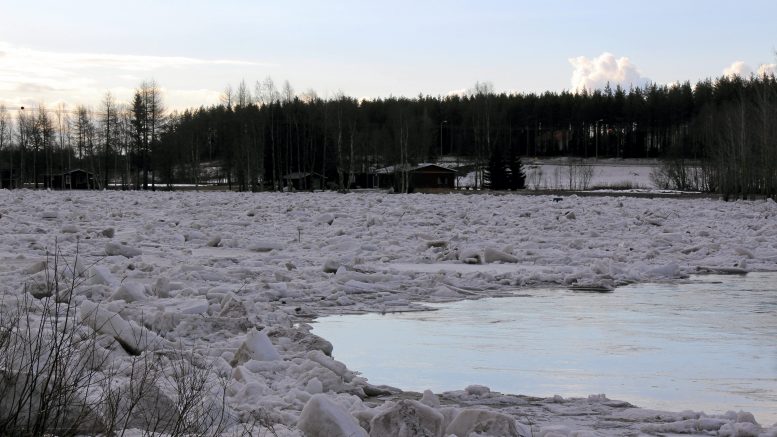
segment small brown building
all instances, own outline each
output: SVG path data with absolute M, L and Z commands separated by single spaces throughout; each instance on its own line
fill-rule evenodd
M 10 189 L 17 188 L 18 184 L 16 171 L 12 169 L 8 168 L 0 168 L 0 189 Z
M 393 175 L 393 186 L 396 191 L 402 191 L 402 179 L 407 176 L 408 191 L 428 189 L 454 189 L 455 187 L 457 173 L 455 170 L 434 164 L 420 164 L 413 166 L 396 166 L 388 167 L 378 170 L 379 181 L 382 182 L 386 180 L 386 176 Z
M 45 186 L 54 189 L 99 189 L 95 174 L 79 168 L 57 174 L 45 175 L 44 177 Z
M 292 187 L 296 190 L 320 190 L 324 185 L 325 177 L 315 172 L 295 172 L 282 176 L 286 186 Z
M 410 176 L 410 186 L 415 189 L 434 188 L 447 188 L 451 189 L 455 188 L 456 171 L 448 168 L 433 164 L 422 164 L 414 168 L 409 170 Z

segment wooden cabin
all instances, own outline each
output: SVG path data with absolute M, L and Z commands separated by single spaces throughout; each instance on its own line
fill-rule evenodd
M 315 172 L 294 172 L 283 176 L 284 185 L 288 187 L 293 187 L 294 190 L 320 190 L 324 185 L 325 177 Z
M 0 189 L 9 189 L 18 188 L 18 177 L 17 173 L 14 169 L 8 168 L 0 168 Z
M 45 186 L 54 189 L 77 189 L 81 190 L 88 189 L 99 189 L 96 176 L 94 173 L 78 168 L 61 173 L 48 175 L 44 175 L 44 180 Z
M 396 191 L 401 191 L 402 178 L 407 176 L 408 188 L 409 191 L 432 189 L 455 189 L 457 172 L 455 170 L 434 164 L 417 164 L 419 165 L 397 166 L 391 166 L 380 169 L 376 172 L 379 177 L 379 182 L 382 187 L 385 182 L 389 181 Z

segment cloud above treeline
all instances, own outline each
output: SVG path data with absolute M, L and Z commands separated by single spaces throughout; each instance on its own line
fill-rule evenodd
M 573 91 L 580 92 L 585 89 L 590 91 L 605 88 L 608 84 L 614 89 L 618 84 L 625 89 L 633 87 L 643 87 L 653 82 L 644 75 L 628 57 L 616 57 L 613 53 L 605 52 L 598 56 L 591 58 L 581 56 L 569 59 L 569 63 L 573 66 L 571 85 Z M 753 75 L 760 76 L 766 76 L 777 75 L 777 64 L 762 64 L 755 69 L 745 62 L 740 60 L 732 63 L 722 71 L 723 75 L 730 77 L 737 76 L 747 78 Z M 677 82 L 666 84 L 671 86 Z
M 44 102 L 97 103 L 105 91 L 110 91 L 121 100 L 131 97 L 132 89 L 144 78 L 154 78 L 175 77 L 190 71 L 230 72 L 238 69 L 243 70 L 273 65 L 241 60 L 219 59 L 206 59 L 178 56 L 161 56 L 112 53 L 58 52 L 34 49 L 0 41 L 0 91 L 3 103 L 16 104 L 33 101 Z M 218 101 L 218 92 L 199 87 L 192 89 L 168 89 L 170 97 L 180 101 L 180 106 L 198 106 L 204 103 Z
M 605 52 L 598 56 L 593 58 L 581 56 L 570 58 L 569 62 L 574 68 L 571 80 L 572 91 L 579 92 L 586 90 L 593 90 L 605 88 L 608 84 L 614 88 L 618 85 L 626 89 L 633 87 L 643 87 L 651 81 L 644 76 L 634 63 L 627 57 L 616 58 L 614 54 Z
M 743 78 L 747 78 L 754 74 L 760 77 L 765 76 L 772 76 L 777 74 L 777 64 L 762 64 L 755 70 L 743 61 L 736 61 L 722 71 L 725 76 L 732 77 L 738 76 Z

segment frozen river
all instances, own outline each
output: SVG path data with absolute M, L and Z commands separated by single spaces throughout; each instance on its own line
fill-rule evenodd
M 777 273 L 752 273 L 745 276 L 698 276 L 683 284 L 642 284 L 618 288 L 612 294 L 582 293 L 559 289 L 524 289 L 513 297 L 433 305 L 435 312 L 331 316 L 317 320 L 313 331 L 334 343 L 334 357 L 359 371 L 374 384 L 387 384 L 409 390 L 455 391 L 471 384 L 484 384 L 497 391 L 540 396 L 584 396 L 599 393 L 643 407 L 676 411 L 690 409 L 719 414 L 728 409 L 751 411 L 762 424 L 777 423 Z

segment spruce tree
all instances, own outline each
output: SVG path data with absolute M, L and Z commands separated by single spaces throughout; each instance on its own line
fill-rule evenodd
M 524 168 L 521 160 L 517 153 L 514 150 L 509 156 L 508 164 L 509 174 L 509 189 L 512 190 L 525 189 L 525 181 L 526 177 Z
M 507 170 L 507 163 L 505 162 L 504 155 L 501 149 L 496 146 L 491 152 L 486 170 L 484 173 L 484 183 L 485 187 L 491 190 L 504 190 L 509 188 L 509 176 Z

